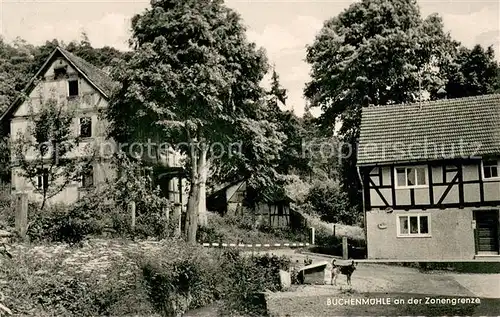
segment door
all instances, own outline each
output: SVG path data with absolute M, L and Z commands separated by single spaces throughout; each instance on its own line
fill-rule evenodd
M 491 254 L 498 254 L 499 248 L 499 243 L 498 228 L 499 222 L 498 211 L 494 210 L 488 211 L 475 211 L 474 216 L 476 224 L 476 253 Z

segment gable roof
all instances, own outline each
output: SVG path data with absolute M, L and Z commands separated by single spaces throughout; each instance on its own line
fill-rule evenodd
M 453 99 L 448 99 L 409 104 L 366 107 L 362 109 L 362 116 L 357 161 L 357 165 L 370 165 L 463 158 L 477 157 L 500 154 L 500 94 L 478 96 Z
M 61 56 L 69 62 L 71 66 L 75 68 L 79 74 L 83 77 L 98 91 L 102 94 L 105 99 L 109 99 L 116 84 L 107 74 L 93 65 L 81 58 L 60 47 L 56 47 L 44 63 L 15 100 L 4 112 L 0 117 L 0 121 L 11 114 L 21 105 L 24 100 L 23 95 L 31 93 L 35 86 L 37 79 L 41 77 L 54 59 Z
M 86 77 L 90 83 L 94 85 L 97 89 L 101 91 L 106 98 L 110 97 L 114 88 L 116 87 L 116 83 L 112 80 L 110 76 L 103 71 L 92 64 L 62 48 L 58 47 L 57 49 L 61 52 L 72 65 L 76 68 L 78 72 Z
M 233 181 L 224 183 L 225 184 L 220 185 L 212 190 L 212 192 L 207 196 L 211 197 L 215 197 L 222 193 L 225 195 L 226 191 L 231 187 L 239 184 L 238 189 L 245 183 L 245 180 L 243 179 L 238 179 Z

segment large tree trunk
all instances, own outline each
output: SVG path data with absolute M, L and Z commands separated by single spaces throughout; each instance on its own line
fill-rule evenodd
M 207 220 L 206 199 L 206 184 L 208 171 L 209 167 L 209 163 L 206 158 L 206 151 L 200 156 L 199 171 L 199 189 L 198 212 L 198 225 L 202 227 L 207 225 L 208 219 Z
M 191 184 L 187 207 L 185 234 L 189 243 L 196 243 L 196 235 L 198 224 L 198 219 L 201 209 L 202 217 L 206 219 L 206 181 L 208 170 L 207 156 L 208 148 L 205 143 L 200 143 L 201 148 L 191 148 Z
M 198 214 L 199 194 L 199 186 L 198 179 L 194 179 L 196 180 L 192 180 L 188 200 L 186 214 L 186 219 L 185 234 L 187 238 L 187 242 L 192 244 L 196 244 L 196 238 Z

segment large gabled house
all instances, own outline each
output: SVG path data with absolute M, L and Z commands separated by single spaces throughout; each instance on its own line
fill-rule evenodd
M 106 129 L 109 125 L 103 114 L 108 105 L 115 83 L 106 73 L 83 59 L 75 55 L 58 46 L 50 55 L 25 88 L 21 96 L 14 101 L 0 117 L 2 132 L 10 137 L 14 143 L 19 132 L 24 133 L 30 124 L 31 113 L 36 113 L 36 106 L 49 98 L 56 98 L 62 105 L 75 108 L 75 117 L 73 121 L 74 133 L 82 138 L 78 148 L 72 155 L 86 155 L 84 150 L 91 142 L 94 148 L 98 148 L 98 155 L 92 164 L 91 168 L 83 174 L 80 181 L 74 181 L 69 184 L 59 193 L 51 198 L 49 202 L 63 202 L 70 203 L 75 201 L 90 188 L 97 186 L 116 176 L 117 169 L 111 163 L 109 150 L 114 151 L 119 147 L 107 137 Z M 186 203 L 186 195 L 182 196 L 184 182 L 179 182 L 183 174 L 182 168 L 179 168 L 179 156 L 172 153 L 166 160 L 165 167 L 159 172 L 163 177 L 160 184 L 166 196 L 178 206 Z M 36 199 L 40 197 L 40 192 L 46 180 L 42 171 L 35 184 L 22 177 L 14 167 L 10 174 L 2 180 L 10 184 L 12 194 L 28 192 L 30 199 Z
M 444 99 L 412 104 L 363 107 L 357 161 L 358 171 L 362 183 L 368 258 L 375 259 L 420 260 L 467 260 L 499 257 L 500 160 L 500 94 L 453 99 Z

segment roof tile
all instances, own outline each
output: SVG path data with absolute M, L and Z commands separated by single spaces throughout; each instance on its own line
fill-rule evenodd
M 358 165 L 382 164 L 460 158 L 489 155 L 500 154 L 500 94 L 492 94 L 479 96 L 453 99 L 448 99 L 410 104 L 378 106 L 363 108 L 358 149 Z

